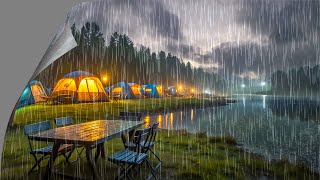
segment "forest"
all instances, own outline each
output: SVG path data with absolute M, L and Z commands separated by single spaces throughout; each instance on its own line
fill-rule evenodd
M 54 87 L 55 83 L 66 74 L 73 71 L 80 70 L 87 71 L 96 75 L 100 78 L 104 76 L 108 76 L 108 81 L 103 85 L 107 86 L 115 84 L 120 81 L 131 82 L 142 84 L 154 83 L 163 85 L 164 87 L 180 85 L 194 87 L 200 91 L 209 88 L 215 91 L 222 91 L 225 82 L 214 73 L 205 71 L 201 68 L 193 67 L 190 62 L 184 62 L 182 59 L 164 51 L 156 52 L 152 52 L 149 47 L 140 46 L 136 46 L 132 40 L 127 35 L 114 32 L 109 39 L 105 39 L 105 35 L 100 31 L 100 27 L 94 22 L 87 22 L 83 27 L 78 28 L 73 24 L 71 28 L 73 36 L 79 45 L 61 57 L 50 66 L 43 71 L 37 78 L 48 87 Z
M 280 70 L 273 73 L 271 77 L 271 92 L 276 94 L 280 94 L 301 96 L 312 96 L 319 95 L 320 83 L 320 66 L 318 65 L 311 67 L 307 66 L 303 67 L 290 69 L 289 71 L 280 71 Z

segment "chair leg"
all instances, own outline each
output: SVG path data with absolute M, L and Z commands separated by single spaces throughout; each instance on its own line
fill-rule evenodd
M 70 158 L 75 149 L 76 149 L 75 146 L 73 147 L 72 148 L 66 157 L 67 164 L 68 163 L 71 163 L 77 161 L 77 159 L 71 162 L 70 162 Z
M 162 162 L 162 161 L 155 153 L 152 149 L 149 149 L 150 152 L 158 159 L 161 164 Z
M 78 155 L 77 159 L 78 161 L 81 157 L 81 155 L 85 148 L 83 147 L 81 147 L 81 151 L 79 152 L 77 147 L 76 149 Z
M 131 170 L 135 167 L 132 165 L 126 166 L 124 163 L 124 165 L 120 163 L 116 164 L 119 166 L 120 172 L 116 178 L 117 179 L 126 179 L 124 178 L 130 179 L 128 180 L 134 179 L 130 174 Z
M 43 160 L 45 156 L 43 156 L 39 159 L 38 160 L 35 154 L 32 154 L 33 158 L 34 156 L 35 162 L 35 163 L 31 169 L 28 173 L 28 174 L 32 173 L 35 168 L 38 167 L 39 171 L 41 168 L 40 164 L 42 160 Z
M 151 171 L 152 176 L 156 179 L 157 179 L 156 172 L 155 170 L 150 163 L 148 159 L 145 160 L 147 165 Z

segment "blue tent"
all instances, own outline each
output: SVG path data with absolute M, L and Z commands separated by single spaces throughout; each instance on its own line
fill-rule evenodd
M 47 96 L 46 90 L 45 89 L 41 83 L 42 82 L 38 81 L 34 80 L 35 81 L 32 81 L 27 85 L 22 94 L 20 97 L 17 107 L 18 108 L 19 108 L 32 104 L 40 103 L 41 102 L 45 102 L 45 99 L 43 99 L 43 96 Z
M 148 85 L 144 87 L 144 95 L 148 97 L 151 97 L 158 98 L 162 96 L 162 87 L 160 85 L 152 84 L 148 84 Z
M 123 99 L 132 99 L 136 97 L 134 95 L 129 84 L 125 82 L 120 82 L 112 86 L 112 88 L 110 90 L 110 94 L 111 96 L 115 96 L 120 95 L 120 98 Z
M 140 93 L 143 94 L 145 93 L 145 87 L 148 85 L 141 85 Z
M 105 87 L 104 89 L 107 93 L 111 93 L 108 91 L 112 90 L 113 86 L 108 86 L 110 87 Z

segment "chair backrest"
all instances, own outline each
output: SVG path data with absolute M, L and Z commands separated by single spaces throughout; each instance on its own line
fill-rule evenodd
M 142 118 L 142 113 L 138 112 L 120 112 L 119 115 L 120 118 L 124 120 L 136 120 L 140 121 Z
M 68 116 L 69 117 L 64 117 L 56 118 L 54 119 L 55 123 L 56 126 L 59 127 L 65 126 L 73 124 L 73 120 L 72 117 Z
M 154 122 L 156 123 L 153 123 L 151 132 L 150 143 L 153 142 L 155 142 L 158 129 L 159 129 L 158 126 L 159 126 L 159 122 Z
M 34 134 L 38 132 L 51 129 L 51 126 L 50 121 L 42 121 L 44 122 L 40 122 L 32 124 L 31 124 L 24 126 L 24 133 L 29 136 L 29 135 Z
M 147 127 L 147 128 L 139 130 L 136 131 L 134 136 L 134 140 L 136 145 L 136 147 L 135 151 L 138 152 L 143 152 L 144 150 L 144 148 L 148 148 L 150 147 L 145 147 L 145 145 L 149 145 L 146 143 L 150 141 L 151 133 L 151 129 L 152 129 L 151 127 Z M 142 147 L 143 145 L 143 149 Z

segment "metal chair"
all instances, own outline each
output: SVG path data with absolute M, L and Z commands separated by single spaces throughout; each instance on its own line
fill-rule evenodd
M 145 142 L 144 141 L 141 143 L 142 151 L 146 153 L 150 152 L 152 154 L 156 157 L 159 162 L 153 169 L 154 170 L 159 169 L 157 168 L 161 167 L 162 162 L 158 155 L 153 151 L 153 148 L 156 143 L 156 138 L 157 132 L 159 128 L 158 129 L 159 123 L 160 122 L 156 122 L 152 124 L 151 129 L 151 134 L 149 140 Z M 136 146 L 138 145 L 134 142 L 130 142 L 125 144 L 125 147 L 130 149 L 134 149 L 135 145 Z
M 124 178 L 133 179 L 131 175 L 130 176 L 130 172 L 133 168 L 138 167 L 144 163 L 145 161 L 147 165 L 151 170 L 152 176 L 156 178 L 156 174 L 153 170 L 153 168 L 147 158 L 147 153 L 143 152 L 142 145 L 143 143 L 143 146 L 148 146 L 146 142 L 148 142 L 150 138 L 151 128 L 152 127 L 148 127 L 148 128 L 141 130 L 136 131 L 134 138 L 136 144 L 138 145 L 134 147 L 134 150 L 127 148 L 116 153 L 109 157 L 108 156 L 108 160 L 118 165 L 120 169 L 121 170 L 119 176 L 116 178 L 119 179 Z
M 54 120 L 56 127 L 61 127 L 71 125 L 73 124 L 73 120 L 72 117 L 68 116 L 69 117 L 65 117 L 55 118 Z M 77 145 L 69 144 L 75 146 L 75 150 L 77 151 L 78 156 L 76 160 L 74 161 L 76 161 L 80 158 L 83 151 L 84 151 L 85 147 L 84 147 L 80 145 Z M 78 148 L 82 148 L 80 152 L 79 153 Z
M 35 124 L 26 125 L 24 128 L 24 132 L 28 137 L 29 144 L 30 148 L 30 154 L 34 157 L 35 161 L 35 163 L 34 165 L 28 173 L 29 175 L 37 166 L 39 170 L 41 168 L 40 164 L 44 159 L 48 158 L 50 158 L 46 156 L 50 156 L 52 151 L 53 146 L 51 145 L 47 145 L 47 146 L 36 149 L 34 149 L 34 148 L 31 137 L 30 137 L 32 134 L 39 133 L 39 132 L 51 129 L 51 126 L 50 121 L 42 121 L 44 122 L 33 123 Z M 58 155 L 63 155 L 68 163 L 69 161 L 69 159 L 73 150 L 73 146 L 72 145 L 64 144 L 65 145 L 61 145 L 58 151 Z M 39 159 L 37 156 L 37 155 L 42 155 Z M 67 155 L 65 154 L 69 152 L 71 152 Z

